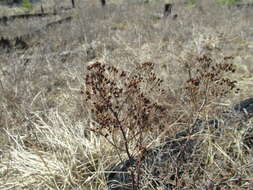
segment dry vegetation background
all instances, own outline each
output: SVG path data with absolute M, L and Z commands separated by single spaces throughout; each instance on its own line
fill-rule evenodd
M 172 137 L 181 130 L 192 124 L 193 108 L 182 103 L 187 99 L 182 89 L 189 78 L 184 63 L 189 62 L 194 64 L 194 57 L 206 54 L 219 63 L 221 57 L 232 56 L 236 71 L 228 76 L 231 80 L 237 80 L 240 91 L 217 99 L 213 98 L 208 106 L 218 105 L 220 109 L 214 110 L 208 109 L 204 112 L 197 115 L 203 119 L 211 119 L 217 116 L 217 110 L 226 109 L 246 98 L 253 97 L 253 13 L 252 8 L 241 9 L 222 7 L 210 1 L 203 1 L 194 8 L 188 8 L 180 1 L 174 1 L 173 13 L 178 15 L 177 19 L 160 19 L 163 12 L 163 0 L 149 3 L 138 3 L 134 1 L 110 1 L 103 9 L 98 1 L 78 1 L 75 9 L 52 16 L 39 19 L 35 18 L 24 20 L 17 19 L 6 26 L 0 25 L 0 35 L 8 38 L 29 33 L 43 27 L 48 23 L 69 16 L 73 17 L 71 21 L 49 28 L 26 40 L 29 46 L 28 50 L 16 50 L 8 53 L 0 51 L 0 189 L 47 189 L 70 190 L 83 189 L 87 190 L 106 189 L 104 170 L 120 161 L 113 148 L 104 138 L 89 130 L 95 123 L 80 89 L 85 88 L 85 76 L 87 72 L 87 66 L 98 61 L 111 65 L 129 72 L 133 72 L 136 65 L 146 62 L 155 62 L 154 72 L 164 81 L 162 87 L 169 92 L 165 97 L 159 98 L 160 94 L 149 95 L 160 104 L 168 108 L 162 119 L 162 128 L 157 127 L 156 132 L 145 134 L 145 140 L 151 147 L 159 145 L 162 139 L 159 134 L 164 134 L 168 137 Z M 199 135 L 203 142 L 198 153 L 199 161 L 187 163 L 197 175 L 183 175 L 181 183 L 177 189 L 253 189 L 253 154 L 252 147 L 246 146 L 243 140 L 246 131 L 252 130 L 252 120 L 243 123 L 243 127 L 236 122 L 231 123 L 219 133 L 211 130 L 202 131 Z M 1 7 L 1 16 L 10 14 L 10 10 L 4 12 Z M 67 2 L 63 2 L 64 6 L 72 6 Z M 50 6 L 44 9 L 50 11 Z M 123 152 L 123 158 L 128 157 Z

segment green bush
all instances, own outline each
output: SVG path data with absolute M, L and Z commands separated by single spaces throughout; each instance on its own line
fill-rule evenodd
M 236 3 L 240 2 L 240 0 L 216 0 L 218 4 L 223 5 L 232 5 Z
M 195 1 L 197 0 L 189 0 L 191 1 L 187 1 L 186 6 L 188 8 L 192 8 L 196 7 L 197 2 Z
M 22 6 L 24 7 L 25 11 L 26 12 L 30 12 L 32 8 L 32 3 L 28 0 L 22 0 Z

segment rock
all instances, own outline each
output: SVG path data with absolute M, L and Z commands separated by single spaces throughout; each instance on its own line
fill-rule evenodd
M 0 49 L 4 50 L 4 51 L 8 52 L 12 49 L 12 45 L 10 40 L 6 38 L 2 37 L 0 39 Z
M 15 48 L 18 49 L 28 49 L 29 46 L 28 45 L 22 38 L 23 37 L 16 37 L 15 40 Z
M 168 173 L 168 168 L 173 168 L 175 163 L 180 166 L 179 168 L 183 170 L 183 165 L 193 159 L 193 154 L 198 148 L 200 143 L 197 138 L 188 138 L 199 132 L 207 127 L 213 127 L 218 130 L 220 126 L 220 121 L 216 119 L 205 121 L 198 119 L 192 127 L 188 130 L 182 131 L 176 134 L 175 138 L 166 139 L 165 143 L 160 146 L 147 150 L 145 155 L 139 165 L 140 166 L 141 176 L 140 182 L 148 178 L 150 179 L 149 184 L 154 187 L 161 189 L 172 190 L 174 185 L 168 181 L 173 180 L 171 179 L 175 178 L 175 173 Z M 123 161 L 117 165 L 113 167 L 106 170 L 107 172 L 106 176 L 107 182 L 108 190 L 131 190 L 132 188 L 131 183 L 132 185 L 131 176 L 129 170 L 131 168 L 135 169 L 139 163 L 137 159 L 133 158 L 132 159 Z M 253 116 L 253 101 L 253 97 L 243 101 L 233 107 L 237 114 L 248 112 L 246 113 L 251 114 L 247 119 Z M 233 122 L 233 116 L 228 117 L 226 114 L 231 114 L 224 112 L 223 116 L 221 116 L 221 119 L 230 120 Z M 184 172 L 177 172 L 177 178 Z M 251 143 L 252 137 L 245 139 Z M 147 190 L 151 189 L 147 186 Z
M 252 117 L 253 115 L 253 98 L 248 98 L 250 99 L 247 99 L 243 101 L 242 101 L 238 104 L 235 105 L 234 108 L 235 111 L 244 113 L 245 114 L 249 117 Z
M 177 134 L 174 139 L 167 139 L 163 145 L 153 148 L 147 151 L 140 165 L 142 178 L 139 180 L 142 181 L 148 176 L 152 176 L 152 180 L 150 182 L 152 186 L 159 186 L 160 188 L 171 189 L 173 185 L 165 180 L 162 184 L 159 179 L 161 176 L 168 175 L 167 171 L 163 169 L 167 168 L 168 164 L 176 162 L 179 163 L 185 163 L 191 159 L 191 155 L 195 149 L 198 142 L 196 139 L 187 138 L 188 136 L 197 132 L 201 128 L 199 127 L 202 123 L 202 120 L 198 120 L 195 125 L 192 131 L 183 131 Z M 106 175 L 108 190 L 132 190 L 131 181 L 131 176 L 129 173 L 129 168 L 136 168 L 139 160 L 133 159 L 124 161 L 113 167 L 105 170 L 110 173 Z M 174 174 L 166 177 L 173 178 Z

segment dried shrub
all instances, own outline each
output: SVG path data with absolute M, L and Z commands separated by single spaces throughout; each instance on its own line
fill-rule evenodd
M 198 114 L 201 112 L 206 113 L 209 111 L 215 112 L 218 108 L 217 104 L 214 104 L 214 102 L 218 103 L 220 101 L 224 98 L 229 96 L 231 93 L 236 92 L 236 93 L 240 90 L 236 86 L 237 81 L 229 78 L 229 73 L 235 73 L 236 69 L 232 62 L 235 57 L 229 56 L 221 56 L 219 59 L 215 58 L 208 54 L 201 55 L 195 55 L 183 62 L 183 66 L 187 73 L 187 79 L 185 83 L 184 90 L 184 94 L 187 98 L 185 103 L 190 106 L 190 108 L 193 114 Z
M 104 64 L 98 62 L 87 67 L 88 71 L 85 80 L 85 88 L 82 92 L 86 97 L 86 103 L 92 114 L 94 121 L 99 125 L 91 130 L 103 136 L 115 147 L 118 152 L 122 152 L 127 154 L 128 159 L 133 159 L 134 152 L 138 152 L 137 156 L 140 163 L 146 150 L 144 133 L 153 129 L 158 125 L 159 115 L 162 111 L 162 107 L 157 104 L 158 94 L 162 95 L 165 91 L 160 87 L 163 81 L 157 77 L 154 71 L 154 64 L 150 62 L 147 62 L 137 66 L 133 72 L 128 72 L 117 68 L 113 66 Z M 140 173 L 139 169 L 137 168 L 133 171 L 131 171 L 133 189 L 138 189 Z M 116 133 L 121 135 L 121 142 L 116 142 L 115 137 Z M 130 146 L 131 144 L 134 148 L 131 150 Z
M 86 104 L 91 113 L 93 120 L 97 123 L 95 128 L 90 129 L 108 139 L 108 141 L 117 151 L 120 157 L 125 152 L 129 160 L 137 157 L 140 166 L 147 150 L 144 134 L 159 127 L 159 120 L 163 119 L 169 112 L 165 107 L 158 104 L 158 100 L 168 96 L 168 92 L 163 89 L 163 81 L 154 73 L 154 64 L 149 62 L 138 65 L 132 72 L 121 70 L 111 65 L 108 65 L 97 62 L 87 67 L 88 71 L 85 80 L 85 87 L 82 92 L 86 98 Z M 177 122 L 180 117 L 187 128 L 199 118 L 200 114 L 217 111 L 220 107 L 213 103 L 218 101 L 227 96 L 232 92 L 237 91 L 236 86 L 236 81 L 229 78 L 227 74 L 235 72 L 235 68 L 232 63 L 233 57 L 223 57 L 220 59 L 214 59 L 211 55 L 205 54 L 203 56 L 195 55 L 183 62 L 183 67 L 187 73 L 187 78 L 182 87 L 182 95 L 184 98 L 184 104 L 186 109 L 190 110 L 188 115 L 179 116 L 174 118 L 170 118 L 171 122 Z M 141 170 L 137 163 L 137 167 L 132 168 L 131 172 L 132 184 L 132 189 L 139 189 Z M 116 136 L 121 136 L 120 141 L 116 140 Z

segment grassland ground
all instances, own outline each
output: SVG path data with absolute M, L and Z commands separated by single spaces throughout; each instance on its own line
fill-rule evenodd
M 73 20 L 43 30 L 38 35 L 25 39 L 29 49 L 13 49 L 9 52 L 0 51 L 0 189 L 6 190 L 11 189 L 19 190 L 28 189 L 72 190 L 76 189 L 95 190 L 107 189 L 104 169 L 115 165 L 127 157 L 126 152 L 121 152 L 119 157 L 117 151 L 106 139 L 89 130 L 97 124 L 81 91 L 85 87 L 85 78 L 88 66 L 96 62 L 105 63 L 134 74 L 136 66 L 145 62 L 155 63 L 154 73 L 163 80 L 162 87 L 167 92 L 164 96 L 143 86 L 142 91 L 158 104 L 166 107 L 166 112 L 152 125 L 155 130 L 145 132 L 144 141 L 147 147 L 159 146 L 165 138 L 172 138 L 179 132 L 188 128 L 195 122 L 194 118 L 208 120 L 219 117 L 220 113 L 231 108 L 234 104 L 253 96 L 253 11 L 249 8 L 241 9 L 222 7 L 210 1 L 203 1 L 195 7 L 190 8 L 178 1 L 173 2 L 173 13 L 178 15 L 177 19 L 162 18 L 164 1 L 156 1 L 148 3 L 142 3 L 131 1 L 111 1 L 103 9 L 98 2 L 79 1 L 75 9 L 42 19 L 33 18 L 25 20 L 17 19 L 5 26 L 0 25 L 0 36 L 11 38 L 33 32 L 52 22 L 70 15 Z M 247 121 L 240 119 L 223 126 L 221 131 L 209 129 L 201 131 L 198 136 L 202 143 L 193 160 L 185 164 L 188 168 L 177 182 L 177 189 L 224 189 L 253 189 L 253 151 L 251 143 L 253 136 L 252 118 Z M 231 92 L 223 96 L 210 95 L 205 109 L 196 109 L 203 101 L 206 96 L 200 93 L 194 100 L 184 90 L 190 75 L 185 63 L 193 67 L 193 75 L 197 73 L 196 59 L 204 55 L 212 59 L 212 63 L 222 63 L 225 57 L 233 57 L 232 62 L 236 69 L 235 72 L 226 74 L 226 78 L 237 81 L 237 93 Z M 114 135 L 115 142 L 122 143 L 121 135 Z M 1 11 L 1 14 L 10 13 L 9 7 L 7 11 Z M 130 143 L 130 150 L 134 150 L 134 145 Z M 222 90 L 217 87 L 216 93 Z M 172 173 L 173 168 L 169 167 Z

